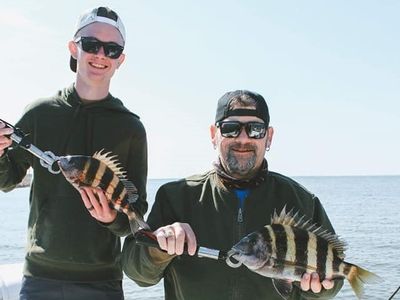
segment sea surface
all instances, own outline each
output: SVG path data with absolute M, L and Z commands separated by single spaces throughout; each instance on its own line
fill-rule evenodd
M 348 249 L 346 253 L 346 261 L 352 262 L 376 273 L 384 279 L 382 283 L 366 285 L 366 299 L 381 300 L 387 300 L 400 285 L 400 186 L 400 176 L 349 176 L 347 177 L 293 177 L 299 182 L 319 197 L 327 212 L 338 235 L 348 243 Z M 0 193 L 0 264 L 18 263 L 23 261 L 25 248 L 27 219 L 29 206 L 28 201 L 29 188 L 20 188 L 8 193 Z M 124 282 L 125 296 L 127 300 L 134 299 L 164 299 L 162 282 L 152 287 L 142 288 L 125 277 Z M 148 181 L 148 200 L 151 208 L 157 188 L 169 179 L 157 180 Z M 356 299 L 347 281 L 335 299 Z M 393 299 L 400 299 L 400 292 Z

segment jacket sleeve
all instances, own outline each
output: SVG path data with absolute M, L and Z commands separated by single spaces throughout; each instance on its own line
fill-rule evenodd
M 164 271 L 174 257 L 155 248 L 139 245 L 136 242 L 132 235 L 130 235 L 125 239 L 122 254 L 122 263 L 123 269 L 126 275 L 140 286 L 144 287 L 157 284 L 164 276 Z
M 314 293 L 310 291 L 306 292 L 301 290 L 300 288 L 296 287 L 292 296 L 291 299 L 302 299 L 306 300 L 317 299 L 333 299 L 341 289 L 343 285 L 343 279 L 335 279 L 334 282 L 334 287 L 328 290 L 322 289 L 321 293 Z M 314 204 L 313 211 L 313 223 L 320 225 L 325 229 L 333 233 L 335 233 L 334 229 L 320 201 L 317 197 L 313 197 Z
M 32 161 L 28 152 L 19 147 L 14 142 L 11 148 L 9 148 L 4 155 L 0 157 L 0 189 L 5 192 L 10 191 L 16 187 L 16 185 L 22 181 L 32 163 Z M 27 118 L 25 115 L 18 123 L 15 127 L 20 127 L 25 133 L 29 132 L 27 125 Z
M 164 271 L 175 256 L 172 256 L 155 248 L 137 245 L 135 240 L 132 236 L 128 236 L 125 240 L 122 252 L 122 263 L 123 269 L 126 275 L 140 286 L 149 286 L 157 283 L 164 277 Z M 173 223 L 176 219 L 174 216 L 173 211 L 166 193 L 162 186 L 157 193 L 155 202 L 153 206 L 148 219 L 148 223 L 153 230 L 165 225 Z
M 98 221 L 99 224 L 107 228 L 117 236 L 122 237 L 127 235 L 131 232 L 130 229 L 128 217 L 124 213 L 120 212 L 117 212 L 117 215 L 113 222 L 106 224 L 108 223 L 103 223 Z

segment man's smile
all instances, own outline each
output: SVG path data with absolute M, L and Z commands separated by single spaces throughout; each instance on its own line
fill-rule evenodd
M 89 65 L 93 67 L 93 68 L 100 69 L 105 69 L 108 67 L 105 65 L 93 62 L 89 62 Z

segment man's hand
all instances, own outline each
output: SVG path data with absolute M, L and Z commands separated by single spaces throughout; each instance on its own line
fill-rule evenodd
M 301 288 L 303 291 L 307 291 L 311 289 L 312 292 L 316 293 L 320 293 L 322 289 L 322 287 L 328 290 L 333 288 L 334 284 L 333 280 L 326 279 L 321 282 L 318 274 L 314 272 L 315 273 L 308 274 L 310 273 L 305 273 L 302 277 L 300 284 Z
M 171 255 L 179 255 L 183 254 L 185 243 L 187 244 L 188 255 L 195 255 L 197 248 L 197 243 L 195 235 L 192 229 L 189 224 L 185 223 L 180 223 L 176 222 L 176 223 L 158 228 L 154 233 L 161 249 L 167 251 Z
M 79 191 L 81 195 L 84 204 L 86 208 L 92 217 L 99 221 L 103 223 L 110 223 L 114 221 L 117 215 L 117 211 L 109 207 L 109 202 L 104 193 L 101 189 L 97 188 L 86 187 L 82 187 Z
M 13 141 L 9 138 L 5 136 L 7 135 L 11 135 L 13 133 L 13 129 L 8 127 L 2 122 L 0 120 L 0 157 L 4 155 L 5 149 L 6 149 L 11 146 L 12 142 Z

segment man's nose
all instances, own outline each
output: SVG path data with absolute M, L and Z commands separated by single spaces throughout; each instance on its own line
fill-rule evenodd
M 246 131 L 244 127 L 242 127 L 240 133 L 237 137 L 237 139 L 241 140 L 245 140 L 249 138 Z
M 106 56 L 104 51 L 104 47 L 102 46 L 101 46 L 97 54 L 98 55 L 102 56 Z

